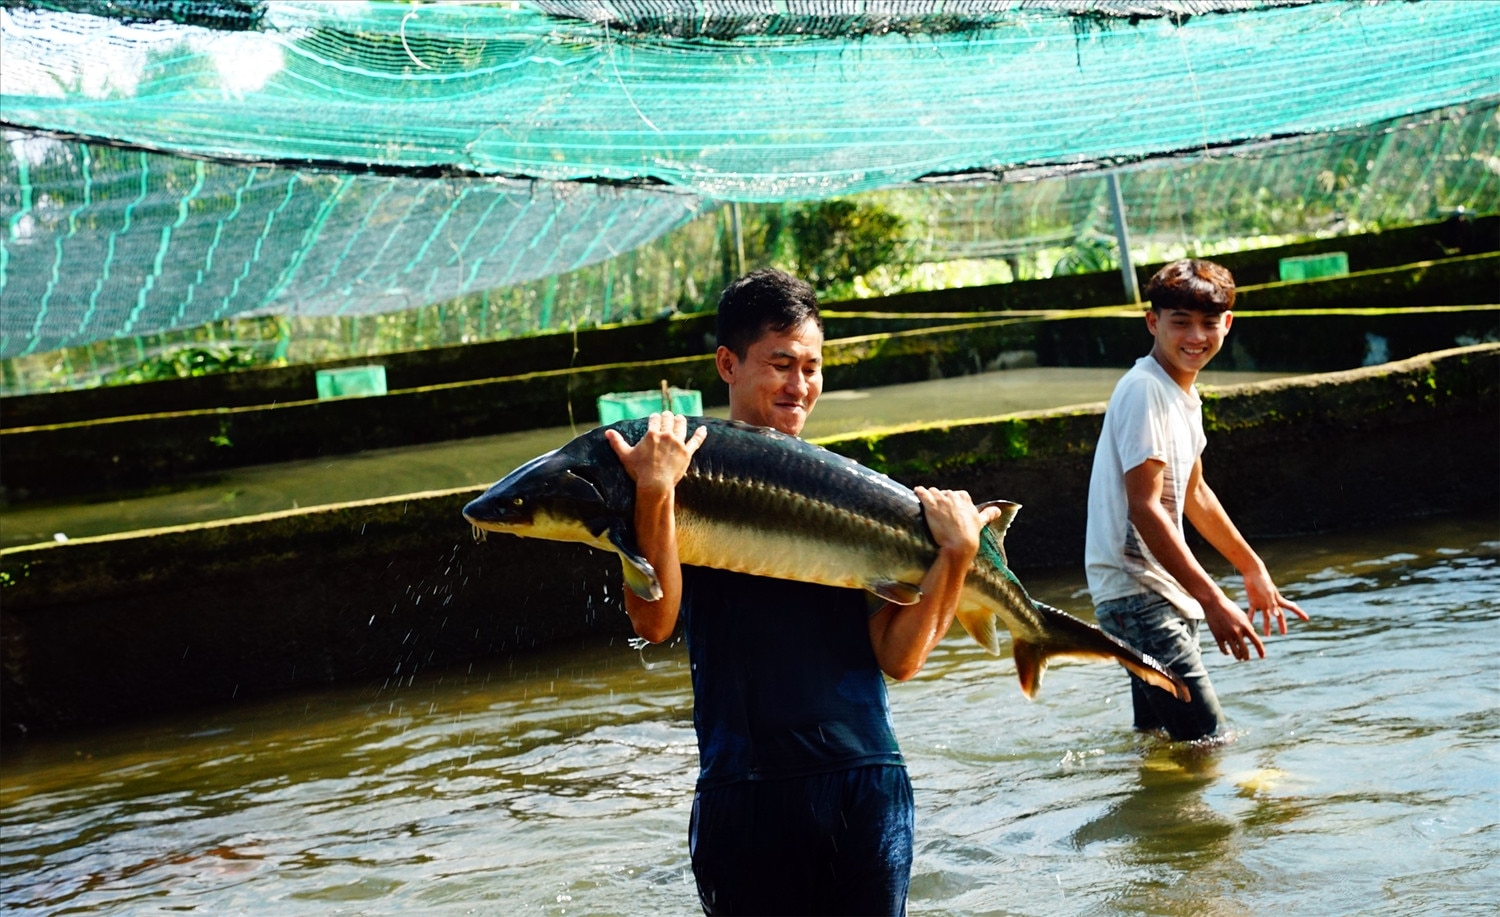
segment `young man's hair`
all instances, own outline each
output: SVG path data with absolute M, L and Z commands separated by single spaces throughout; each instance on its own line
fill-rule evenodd
M 750 346 L 768 331 L 784 332 L 810 320 L 822 331 L 823 325 L 819 312 L 815 290 L 807 283 L 780 270 L 765 268 L 750 272 L 732 282 L 722 293 L 719 301 L 716 323 L 717 344 L 727 348 L 743 361 L 746 357 Z
M 1199 259 L 1182 259 L 1169 264 L 1158 271 L 1148 283 L 1145 294 L 1153 310 L 1160 312 L 1182 310 L 1218 314 L 1232 309 L 1235 296 L 1234 279 L 1227 269 L 1213 262 Z

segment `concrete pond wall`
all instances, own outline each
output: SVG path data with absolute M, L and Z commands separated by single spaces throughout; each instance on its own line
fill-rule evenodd
M 380 397 L 296 401 L 154 412 L 142 401 L 133 415 L 0 429 L 0 498 L 12 502 L 162 486 L 184 474 L 593 421 L 596 397 L 609 392 L 655 389 L 663 378 L 678 387 L 702 389 L 706 407 L 721 404 L 724 396 L 703 338 L 712 317 L 699 316 L 655 328 L 662 355 L 641 360 L 646 332 L 634 327 L 616 362 L 578 365 L 551 351 L 559 341 L 534 339 L 541 354 L 559 359 L 559 365 L 518 361 L 493 367 L 503 375 L 395 389 Z M 1231 348 L 1220 360 L 1225 368 L 1307 371 L 1345 368 L 1366 362 L 1376 337 L 1379 361 L 1500 336 L 1500 254 L 1484 253 L 1376 269 L 1337 278 L 1242 287 L 1236 307 L 1237 320 L 1258 326 L 1255 334 L 1231 334 Z M 1047 366 L 1125 366 L 1141 347 L 1139 306 L 966 321 L 871 317 L 830 320 L 825 373 L 829 389 L 914 381 L 980 371 L 1011 355 L 1023 353 Z M 697 353 L 671 356 L 682 338 L 696 338 Z M 856 333 L 915 321 L 919 327 Z M 14 421 L 15 405 L 0 413 Z
M 341 682 L 380 684 L 564 640 L 587 640 L 602 647 L 628 636 L 617 560 L 586 548 L 495 535 L 476 543 L 459 510 L 478 490 L 462 489 L 0 551 L 0 720 L 6 736 L 112 723 L 153 713 Z M 1205 391 L 1210 482 L 1243 530 L 1252 538 L 1345 528 L 1405 516 L 1500 507 L 1500 344 L 1443 350 L 1384 365 Z M 1080 564 L 1088 470 L 1104 407 L 1099 404 L 926 427 L 877 431 L 825 441 L 826 445 L 912 484 L 962 486 L 981 497 L 1007 497 L 1025 504 L 1007 542 L 1016 571 Z

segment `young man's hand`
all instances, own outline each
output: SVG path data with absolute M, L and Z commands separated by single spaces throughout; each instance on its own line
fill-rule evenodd
M 1206 622 L 1222 653 L 1233 656 L 1240 661 L 1249 660 L 1252 646 L 1260 658 L 1265 658 L 1265 647 L 1252 622 L 1239 607 L 1221 593 L 1216 602 L 1199 600 L 1204 609 Z
M 905 606 L 888 604 L 869 619 L 871 643 L 882 671 L 898 681 L 908 680 L 920 671 L 932 650 L 947 632 L 953 621 L 968 571 L 978 550 L 983 528 L 1001 514 L 1001 507 L 993 506 L 977 509 L 967 491 L 945 490 L 918 486 L 914 490 L 922 505 L 929 532 L 939 548 L 938 554 L 920 582 L 921 597 L 916 604 Z
M 1255 614 L 1264 614 L 1264 632 L 1267 637 L 1272 633 L 1273 621 L 1279 634 L 1285 635 L 1287 631 L 1287 622 L 1285 611 L 1290 610 L 1305 622 L 1310 618 L 1299 606 L 1282 596 L 1267 572 L 1262 569 L 1245 574 L 1244 580 L 1250 611 L 1250 620 L 1253 628 Z
M 707 437 L 707 427 L 700 427 L 691 439 L 686 438 L 687 417 L 669 412 L 661 412 L 650 415 L 646 431 L 635 445 L 631 445 L 616 430 L 606 430 L 605 437 L 636 485 L 636 501 L 634 523 L 637 547 L 654 571 L 660 593 L 657 599 L 646 599 L 632 589 L 626 589 L 623 594 L 627 613 L 638 636 L 652 642 L 661 642 L 669 638 L 675 629 L 680 608 L 682 585 L 675 524 L 675 487 L 686 473 L 694 454 Z

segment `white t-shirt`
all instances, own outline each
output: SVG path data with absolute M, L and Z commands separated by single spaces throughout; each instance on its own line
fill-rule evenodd
M 1169 600 L 1185 618 L 1203 619 L 1203 609 L 1151 553 L 1129 520 L 1124 474 L 1151 458 L 1165 463 L 1162 504 L 1182 532 L 1186 490 L 1194 465 L 1206 445 L 1200 399 L 1195 388 L 1185 393 L 1151 355 L 1142 358 L 1120 379 L 1109 401 L 1094 458 L 1089 491 L 1085 559 L 1089 587 L 1094 604 L 1151 591 Z

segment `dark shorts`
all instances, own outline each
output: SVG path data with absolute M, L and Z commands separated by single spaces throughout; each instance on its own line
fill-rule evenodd
M 1148 592 L 1100 603 L 1096 608 L 1096 616 L 1101 629 L 1139 651 L 1152 657 L 1183 678 L 1191 690 L 1192 699 L 1184 704 L 1166 691 L 1148 684 L 1133 674 L 1131 680 L 1135 727 L 1142 731 L 1165 730 L 1176 741 L 1190 741 L 1213 736 L 1225 726 L 1222 710 L 1201 658 L 1198 633 L 1200 621 L 1183 618 L 1168 601 L 1155 593 Z
M 851 915 L 904 915 L 912 865 L 914 816 L 911 784 L 905 767 L 876 765 L 798 778 L 738 782 L 699 791 L 694 797 L 689 838 L 693 869 L 703 910 L 708 915 L 846 914 Z

